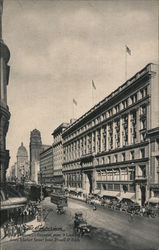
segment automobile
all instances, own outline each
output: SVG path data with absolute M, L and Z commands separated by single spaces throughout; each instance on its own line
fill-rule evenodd
M 141 208 L 139 204 L 135 202 L 133 203 L 128 205 L 127 211 L 128 213 L 140 215 L 141 213 Z
M 145 216 L 155 218 L 157 216 L 159 216 L 159 201 L 158 203 L 150 202 L 146 202 L 145 206 L 145 210 L 143 214 Z
M 74 221 L 74 229 L 78 234 L 79 232 L 81 236 L 82 235 L 86 234 L 90 232 L 90 230 L 85 219 L 83 217 L 83 213 L 81 212 L 77 212 L 76 214 L 75 212 Z

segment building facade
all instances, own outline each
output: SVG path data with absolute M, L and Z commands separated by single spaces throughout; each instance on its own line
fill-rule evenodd
M 52 185 L 53 181 L 53 150 L 52 146 L 49 146 L 47 149 L 43 150 L 40 154 L 40 173 L 39 178 L 40 178 L 39 182 L 42 182 L 40 183 L 46 186 L 48 186 Z
M 16 172 L 16 175 L 17 179 L 19 182 L 23 182 L 27 180 L 29 180 L 30 174 L 29 164 L 28 159 L 28 154 L 27 150 L 24 146 L 22 142 L 21 145 L 18 149 L 17 154 Z
M 37 161 L 40 161 L 40 154 L 42 150 L 42 145 L 41 134 L 39 130 L 35 129 L 32 132 L 31 130 L 30 137 L 30 179 L 33 181 L 35 181 L 36 177 L 35 176 L 35 166 Z
M 0 186 L 1 187 L 0 194 L 0 203 L 1 201 L 0 212 L 1 216 L 0 225 L 4 223 L 9 219 L 9 215 L 14 213 L 14 209 L 25 206 L 27 199 L 24 197 L 12 197 L 7 190 L 8 190 L 6 180 L 6 172 L 8 168 L 10 156 L 9 155 L 9 150 L 6 149 L 6 137 L 8 129 L 10 116 L 9 108 L 7 104 L 7 86 L 9 82 L 9 78 L 10 68 L 8 64 L 10 57 L 10 52 L 8 48 L 5 44 L 2 39 L 2 16 L 3 4 L 3 0 L 0 0 L 0 175 L 1 179 Z
M 2 37 L 2 20 L 3 2 L 4 1 L 0 0 L 0 167 L 1 185 L 4 189 L 5 187 L 6 177 L 6 173 L 9 163 L 10 156 L 9 155 L 9 150 L 6 149 L 6 137 L 8 129 L 10 116 L 9 108 L 7 104 L 7 88 L 9 81 L 9 77 L 10 67 L 8 64 L 10 57 L 10 52 L 6 44 L 3 42 Z
M 62 184 L 63 182 L 62 166 L 63 160 L 63 150 L 62 139 L 62 135 L 63 131 L 70 125 L 67 123 L 63 123 L 55 129 L 52 134 L 53 136 L 53 171 L 53 179 L 54 183 L 58 184 Z
M 134 199 L 141 205 L 152 196 L 159 196 L 159 142 L 158 138 L 159 134 L 159 92 L 158 69 L 158 65 L 153 64 L 149 64 L 144 68 L 138 72 L 131 78 L 72 124 L 62 133 L 63 141 L 63 150 L 64 154 L 63 163 L 63 172 L 65 179 L 65 183 L 70 190 L 79 190 L 84 194 L 95 193 L 100 193 L 105 195 L 125 197 Z

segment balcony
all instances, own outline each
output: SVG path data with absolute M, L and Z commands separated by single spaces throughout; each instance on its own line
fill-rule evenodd
M 148 178 L 144 175 L 140 175 L 142 176 L 135 176 L 135 181 L 146 181 L 147 179 Z

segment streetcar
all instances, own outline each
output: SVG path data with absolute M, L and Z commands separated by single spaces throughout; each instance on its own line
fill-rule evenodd
M 51 202 L 57 205 L 57 207 L 66 207 L 68 206 L 67 197 L 65 194 L 64 189 L 63 191 L 63 187 L 56 185 L 58 186 L 53 186 L 53 190 L 51 194 L 50 193 L 51 201 Z

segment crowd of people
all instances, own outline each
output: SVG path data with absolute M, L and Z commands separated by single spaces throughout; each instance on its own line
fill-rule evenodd
M 35 217 L 37 217 L 39 213 L 37 207 L 38 206 L 33 205 L 30 203 L 31 204 L 27 204 L 26 207 L 19 208 L 15 209 L 9 215 L 9 219 L 1 228 L 1 239 L 5 238 L 6 237 L 12 238 L 14 237 L 18 237 L 24 234 L 28 229 L 26 223 L 35 219 Z

